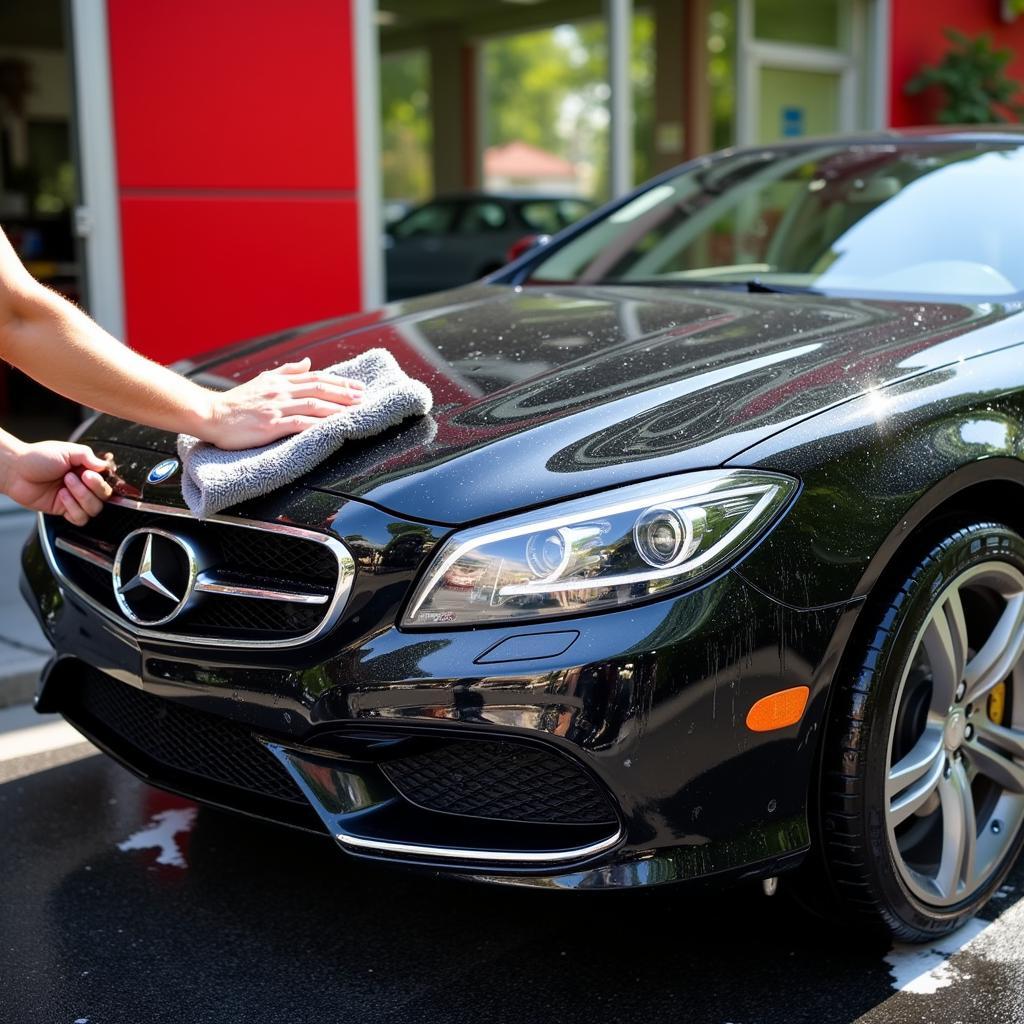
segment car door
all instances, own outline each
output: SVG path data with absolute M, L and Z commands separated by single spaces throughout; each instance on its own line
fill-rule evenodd
M 453 200 L 436 200 L 416 208 L 392 226 L 385 240 L 385 257 L 387 276 L 387 292 L 389 299 L 401 298 L 443 289 L 458 283 L 446 254 L 450 246 L 454 228 L 460 212 L 460 203 Z
M 457 224 L 452 255 L 454 265 L 458 266 L 463 281 L 470 281 L 492 272 L 507 262 L 507 252 L 511 245 L 522 237 L 522 230 L 509 203 L 495 198 L 483 197 L 466 202 Z

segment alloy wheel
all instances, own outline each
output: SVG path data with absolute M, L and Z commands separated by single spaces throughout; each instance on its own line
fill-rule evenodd
M 1006 856 L 1024 820 L 1024 575 L 1011 564 L 992 561 L 973 566 L 943 588 L 918 632 L 898 690 L 888 744 L 885 813 L 890 852 L 904 884 L 925 904 L 942 908 L 965 902 L 985 886 Z

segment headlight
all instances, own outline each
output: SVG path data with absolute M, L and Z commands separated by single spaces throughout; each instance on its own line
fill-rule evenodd
M 796 491 L 798 481 L 775 473 L 739 470 L 697 472 L 620 488 L 457 533 L 442 545 L 417 588 L 401 622 L 407 626 L 466 625 L 521 621 L 614 608 L 685 588 L 721 570 L 761 535 Z

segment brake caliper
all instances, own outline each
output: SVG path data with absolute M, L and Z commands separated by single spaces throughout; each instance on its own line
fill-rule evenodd
M 998 725 L 1002 725 L 1005 717 L 1006 707 L 1007 686 L 1005 682 L 999 682 L 990 692 L 988 699 L 988 715 L 992 722 Z

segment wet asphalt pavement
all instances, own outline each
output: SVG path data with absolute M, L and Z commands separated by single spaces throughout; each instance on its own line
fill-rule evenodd
M 5 1024 L 182 1024 L 186 1022 L 517 1022 L 678 1022 L 750 1024 L 773 1022 L 995 1024 L 1024 1021 L 1024 864 L 1019 865 L 987 915 L 934 950 L 897 951 L 851 939 L 802 914 L 783 894 L 767 899 L 757 889 L 710 894 L 677 888 L 644 893 L 586 895 L 484 887 L 355 862 L 323 839 L 203 808 L 149 788 L 85 745 L 0 762 L 0 1023 Z

